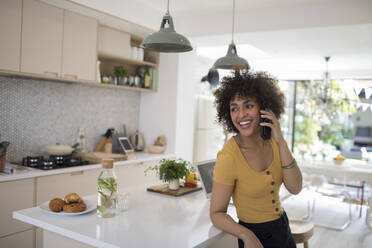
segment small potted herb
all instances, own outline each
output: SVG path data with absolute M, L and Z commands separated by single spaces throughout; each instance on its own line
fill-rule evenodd
M 120 85 L 124 85 L 125 81 L 124 79 L 128 76 L 128 70 L 122 66 L 116 66 L 115 68 L 114 66 L 115 75 L 117 79 L 117 84 Z
M 162 159 L 157 166 L 150 167 L 145 170 L 145 174 L 150 170 L 152 170 L 156 172 L 165 183 L 166 181 L 169 185 L 169 189 L 172 190 L 178 190 L 180 186 L 179 181 L 179 179 L 183 179 L 185 177 L 189 175 L 190 171 L 193 171 L 193 165 L 189 162 L 182 159 L 171 160 L 167 159 Z

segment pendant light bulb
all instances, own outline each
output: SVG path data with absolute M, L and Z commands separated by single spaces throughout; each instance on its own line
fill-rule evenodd
M 169 0 L 167 2 L 167 11 L 162 20 L 161 25 L 159 31 L 151 34 L 145 38 L 142 42 L 140 46 L 146 50 L 168 53 L 177 53 L 190 51 L 193 49 L 188 39 L 184 36 L 176 32 L 174 27 L 173 20 L 169 12 Z

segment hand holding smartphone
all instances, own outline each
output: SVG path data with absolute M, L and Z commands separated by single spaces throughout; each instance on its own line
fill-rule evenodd
M 267 126 L 260 126 L 260 134 L 262 138 L 262 139 L 267 140 L 271 138 L 271 128 Z M 260 118 L 260 123 L 263 122 L 271 123 L 273 122 L 269 119 L 265 118 Z M 264 109 L 263 107 L 263 110 L 268 111 L 270 111 L 270 109 L 265 107 Z

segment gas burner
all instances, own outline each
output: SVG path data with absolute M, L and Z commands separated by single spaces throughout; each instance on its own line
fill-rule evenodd
M 73 157 L 69 155 L 67 156 L 54 155 L 50 155 L 49 158 L 45 158 L 42 156 L 35 157 L 29 156 L 22 159 L 22 165 L 25 166 L 39 169 L 46 170 L 56 169 L 70 167 L 85 165 L 89 165 L 90 163 L 89 161 L 85 161 L 80 157 Z
M 32 167 L 34 168 L 38 168 L 39 164 L 43 159 L 43 157 L 41 156 L 28 156 L 24 158 L 23 157 L 22 164 L 24 166 Z
M 65 160 L 69 158 L 70 158 L 70 156 L 56 155 L 51 155 L 49 156 L 49 160 L 50 160 L 54 161 L 55 165 L 60 166 L 65 164 Z
M 55 162 L 53 160 L 47 159 L 45 159 L 39 163 L 39 168 L 45 170 L 49 170 L 54 168 L 55 166 Z

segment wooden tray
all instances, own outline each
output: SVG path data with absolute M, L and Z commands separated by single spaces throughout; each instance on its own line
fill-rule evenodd
M 129 157 L 126 155 L 122 154 L 118 154 L 99 152 L 92 152 L 90 153 L 82 154 L 82 158 L 85 160 L 87 160 L 93 163 L 101 163 L 102 161 L 102 159 L 114 159 L 115 162 L 126 160 Z
M 168 188 L 168 184 L 164 184 L 162 185 L 152 186 L 147 188 L 147 191 L 155 192 L 163 194 L 175 196 L 179 196 L 193 192 L 201 190 L 202 188 L 199 186 L 193 188 L 189 187 L 179 186 L 181 187 L 177 190 L 171 190 Z

